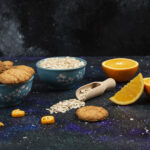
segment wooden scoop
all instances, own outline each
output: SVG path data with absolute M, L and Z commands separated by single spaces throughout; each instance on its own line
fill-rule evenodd
M 85 85 L 81 87 L 76 90 L 76 96 L 78 100 L 83 100 L 83 101 L 93 98 L 102 94 L 106 91 L 105 90 L 111 89 L 115 87 L 116 85 L 116 83 L 114 79 L 110 78 L 107 79 L 102 82 L 93 82 Z

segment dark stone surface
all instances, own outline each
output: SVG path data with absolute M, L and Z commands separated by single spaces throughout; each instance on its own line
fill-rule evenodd
M 18 56 L 39 56 L 66 55 L 95 56 L 110 55 L 108 56 L 117 55 L 150 55 L 150 17 L 150 0 L 85 0 L 87 1 L 79 0 L 6 0 L 0 0 L 0 56 L 9 56 L 13 57 Z
M 43 83 L 38 80 L 37 74 L 35 75 L 35 79 L 33 85 L 32 91 L 23 101 L 23 103 L 16 107 L 6 108 L 0 109 L 0 121 L 5 122 L 5 127 L 0 129 L 0 150 L 28 150 L 26 149 L 33 150 L 65 150 L 63 149 L 74 150 L 84 149 L 91 150 L 107 149 L 118 150 L 149 150 L 150 146 L 150 120 L 149 116 L 150 112 L 150 100 L 145 94 L 135 103 L 131 105 L 127 106 L 119 106 L 112 103 L 107 99 L 111 96 L 124 85 L 124 83 L 120 84 L 118 83 L 115 89 L 107 92 L 103 95 L 93 99 L 86 102 L 86 105 L 94 105 L 101 106 L 105 108 L 109 111 L 109 116 L 106 120 L 94 123 L 90 123 L 79 121 L 75 115 L 75 110 L 71 110 L 65 114 L 58 114 L 54 115 L 56 119 L 56 123 L 51 125 L 41 125 L 40 119 L 43 115 L 47 115 L 49 114 L 45 109 L 56 103 L 61 100 L 75 97 L 75 90 L 80 86 L 87 83 L 94 81 L 101 81 L 107 78 L 106 77 L 101 69 L 100 64 L 103 60 L 110 58 L 111 57 L 82 57 L 88 61 L 88 64 L 85 77 L 83 81 L 75 88 L 71 90 L 65 91 L 52 91 Z M 129 57 L 138 61 L 140 65 L 139 71 L 142 72 L 143 76 L 146 77 L 150 76 L 150 56 L 146 57 Z M 17 58 L 11 59 L 17 64 L 25 64 L 30 66 L 35 67 L 35 62 L 41 58 L 22 57 L 24 58 Z M 22 118 L 12 118 L 10 115 L 11 111 L 16 108 L 19 108 L 25 110 L 26 116 Z

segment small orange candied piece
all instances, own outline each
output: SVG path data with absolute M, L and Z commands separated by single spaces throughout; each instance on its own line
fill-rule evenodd
M 41 123 L 44 124 L 51 124 L 55 123 L 55 119 L 54 116 L 43 116 L 41 119 Z
M 0 123 L 0 127 L 4 127 L 4 125 L 1 121 Z
M 25 111 L 18 109 L 16 109 L 11 112 L 11 116 L 16 118 L 20 117 L 24 117 L 25 115 Z

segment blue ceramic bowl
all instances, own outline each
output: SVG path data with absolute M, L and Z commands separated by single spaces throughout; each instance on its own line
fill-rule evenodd
M 17 104 L 21 103 L 23 97 L 25 97 L 30 91 L 32 86 L 32 82 L 34 77 L 33 75 L 32 78 L 28 81 L 26 83 L 14 85 L 10 85 L 0 84 L 0 107 L 8 107 L 17 105 Z
M 50 84 L 48 85 L 54 89 L 68 89 L 72 88 L 81 80 L 82 80 L 83 77 L 85 73 L 85 70 L 87 63 L 86 61 L 80 58 L 76 57 L 73 57 L 79 60 L 84 62 L 84 66 L 78 67 L 80 68 L 70 69 L 51 69 L 43 68 L 39 66 L 40 63 L 46 59 L 43 59 L 37 62 L 36 65 L 37 71 L 40 79 L 45 82 Z

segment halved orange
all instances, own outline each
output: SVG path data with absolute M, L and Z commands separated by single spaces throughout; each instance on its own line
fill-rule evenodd
M 146 77 L 148 78 L 144 78 L 144 89 L 148 96 L 150 97 L 150 77 Z
M 143 77 L 141 73 L 138 74 L 138 75 L 127 84 L 119 91 L 112 97 L 109 99 L 113 102 L 120 105 L 126 105 L 131 104 L 135 102 L 139 99 L 143 92 L 144 88 L 144 84 Z
M 102 63 L 102 68 L 104 72 L 105 72 L 108 77 L 113 78 L 117 81 L 120 82 L 129 81 L 136 73 L 138 69 L 139 65 L 140 64 L 136 61 L 131 59 L 125 58 L 113 58 L 115 59 L 110 59 L 103 62 Z

